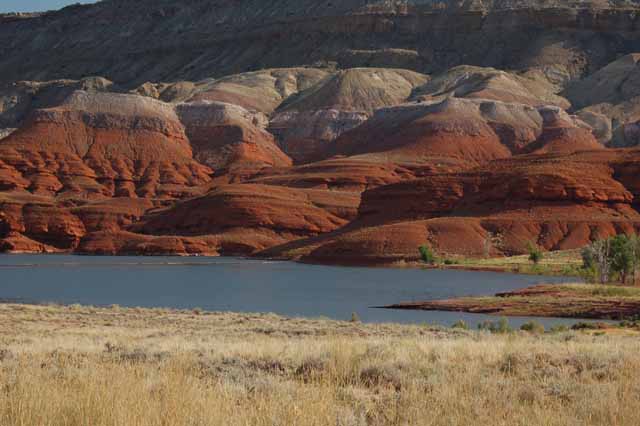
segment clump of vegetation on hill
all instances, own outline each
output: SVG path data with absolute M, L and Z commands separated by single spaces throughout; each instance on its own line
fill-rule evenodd
M 427 264 L 432 265 L 436 263 L 436 257 L 434 252 L 432 248 L 428 245 L 424 245 L 419 247 L 420 256 L 422 261 Z
M 529 242 L 527 246 L 528 256 L 529 261 L 530 261 L 535 265 L 539 265 L 543 258 L 544 257 L 542 251 L 536 244 Z

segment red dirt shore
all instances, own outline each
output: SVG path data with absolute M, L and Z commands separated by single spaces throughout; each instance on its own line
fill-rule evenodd
M 573 284 L 571 285 L 540 285 L 512 292 L 496 294 L 492 297 L 467 297 L 445 300 L 400 303 L 383 307 L 389 309 L 465 312 L 501 316 L 526 316 L 614 320 L 635 319 L 640 315 L 640 289 L 635 288 Z

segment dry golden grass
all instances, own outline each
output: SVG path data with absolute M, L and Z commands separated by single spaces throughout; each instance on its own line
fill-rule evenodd
M 543 252 L 543 258 L 538 265 L 534 266 L 529 259 L 529 255 L 522 255 L 505 257 L 485 258 L 470 259 L 466 258 L 460 259 L 460 265 L 476 269 L 493 269 L 545 275 L 550 274 L 571 275 L 575 275 L 582 264 L 582 260 L 580 250 L 566 250 L 562 251 Z
M 369 325 L 323 320 L 288 319 L 272 315 L 219 314 L 137 309 L 0 305 L 0 425 L 269 425 L 637 425 L 640 421 L 640 340 L 623 336 L 593 336 L 577 333 L 537 336 L 524 334 L 498 335 L 433 329 L 421 326 Z

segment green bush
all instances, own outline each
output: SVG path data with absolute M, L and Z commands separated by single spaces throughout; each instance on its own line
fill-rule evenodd
M 422 261 L 426 263 L 431 265 L 434 264 L 436 259 L 433 251 L 430 246 L 426 245 L 424 245 L 418 248 L 421 256 Z
M 545 331 L 545 326 L 540 323 L 536 321 L 529 321 L 521 326 L 520 329 L 527 332 L 535 334 L 543 334 Z
M 530 242 L 527 247 L 527 248 L 529 255 L 529 260 L 535 264 L 533 265 L 538 265 L 543 259 L 543 254 L 539 247 L 536 245 Z
M 502 317 L 498 322 L 498 327 L 497 332 L 500 333 L 508 333 L 512 331 L 512 329 L 509 324 L 507 318 Z
M 582 250 L 583 270 L 585 277 L 588 281 L 597 282 L 604 284 L 616 280 L 625 285 L 629 281 L 636 282 L 637 272 L 640 267 L 640 239 L 634 235 L 618 235 L 614 237 L 602 240 L 598 240 L 593 242 Z
M 497 321 L 490 321 L 488 320 L 478 324 L 478 329 L 481 330 L 488 331 L 495 334 L 505 334 L 509 333 L 513 331 L 509 324 L 508 319 L 504 318 L 504 317 Z
M 617 325 L 621 328 L 631 328 L 636 329 L 640 328 L 640 322 L 636 319 L 632 319 L 628 320 L 624 320 L 622 321 Z
M 607 324 L 598 322 L 589 323 L 587 322 L 578 322 L 571 327 L 572 330 L 595 330 L 607 328 Z
M 611 270 L 617 274 L 619 279 L 622 284 L 626 284 L 628 278 L 632 273 L 636 267 L 638 259 L 637 246 L 637 238 L 635 237 L 624 235 L 617 235 L 611 239 Z
M 565 325 L 555 325 L 550 328 L 550 332 L 553 333 L 561 333 L 568 332 L 569 330 L 569 328 Z

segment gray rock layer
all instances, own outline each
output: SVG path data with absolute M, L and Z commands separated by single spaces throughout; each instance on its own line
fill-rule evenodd
M 142 0 L 134 2 L 122 0 L 106 0 L 92 5 L 67 7 L 61 11 L 41 14 L 0 16 L 0 83 L 21 79 L 42 80 L 101 75 L 132 88 L 147 82 L 195 80 L 251 70 L 341 61 L 363 52 L 376 63 L 387 65 L 398 61 L 421 72 L 438 72 L 460 64 L 488 66 L 504 69 L 521 69 L 537 67 L 560 80 L 569 80 L 601 67 L 621 54 L 629 53 L 638 38 L 638 11 L 640 7 L 638 0 L 607 1 L 481 0 L 411 0 L 407 1 L 351 0 L 324 2 L 313 0 L 250 0 L 234 1 L 212 0 Z M 362 53 L 359 57 L 347 65 L 355 65 L 362 60 Z

